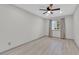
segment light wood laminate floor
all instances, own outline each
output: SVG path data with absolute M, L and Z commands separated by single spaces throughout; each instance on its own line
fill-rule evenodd
M 21 46 L 11 50 L 4 53 L 2 54 L 5 55 L 72 55 L 75 54 L 73 55 L 79 54 L 79 50 L 75 44 L 75 42 L 74 41 L 69 39 L 70 40 L 66 39 L 61 39 L 55 38 L 43 37 L 43 38 L 33 41 L 29 43 L 27 43 Z

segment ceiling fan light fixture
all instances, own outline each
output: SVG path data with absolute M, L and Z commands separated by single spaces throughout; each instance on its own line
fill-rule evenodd
M 49 14 L 53 14 L 53 11 L 57 11 L 61 9 L 59 8 L 54 8 L 53 10 L 53 4 L 51 4 L 45 9 L 39 9 L 45 11 L 43 14 L 47 14 L 45 13 Z M 61 11 L 60 13 L 62 13 Z
M 49 14 L 50 14 L 50 11 L 46 12 Z
M 61 9 L 60 12 L 61 13 L 62 13 Z

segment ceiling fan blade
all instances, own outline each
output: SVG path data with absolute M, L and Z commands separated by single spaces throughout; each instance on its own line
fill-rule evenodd
M 49 12 L 52 14 L 53 14 L 53 12 Z
M 55 8 L 57 9 L 52 9 L 52 11 L 60 10 L 60 8 Z
M 44 14 L 48 13 L 46 12 L 42 13 Z
M 47 9 L 39 9 L 43 11 L 47 11 Z

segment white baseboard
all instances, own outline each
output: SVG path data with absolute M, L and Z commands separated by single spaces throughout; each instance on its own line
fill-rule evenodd
M 4 51 L 0 52 L 0 55 L 4 54 L 4 53 L 14 49 L 24 45 L 29 43 L 35 41 L 44 37 L 47 37 L 47 35 L 43 35 L 45 36 L 42 36 L 38 38 L 25 43 L 21 44 L 17 46 Z

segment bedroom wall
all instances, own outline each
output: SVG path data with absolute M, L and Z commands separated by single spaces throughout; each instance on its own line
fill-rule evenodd
M 73 32 L 73 16 L 71 15 L 69 16 L 65 16 L 65 34 L 67 39 L 73 39 L 73 35 L 74 37 Z
M 26 12 L 10 5 L 0 5 L 0 52 L 2 52 L 9 49 L 17 46 L 22 44 L 33 40 L 43 36 L 46 35 L 48 35 L 48 27 L 46 26 L 48 23 L 48 21 L 44 19 L 34 15 L 26 11 Z
M 74 39 L 78 47 L 79 47 L 79 5 L 78 5 L 73 15 L 74 22 L 73 20 L 74 24 L 73 22 L 74 26 L 73 25 L 74 28 Z

